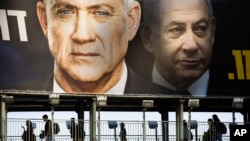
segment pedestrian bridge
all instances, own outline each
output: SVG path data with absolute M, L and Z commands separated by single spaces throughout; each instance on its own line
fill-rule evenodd
M 23 125 L 25 119 L 8 119 L 6 115 L 7 112 L 24 111 L 28 112 L 35 111 L 51 111 L 52 115 L 56 111 L 73 111 L 77 112 L 80 123 L 83 126 L 86 133 L 85 140 L 95 141 L 101 138 L 104 140 L 114 140 L 118 139 L 119 128 L 111 129 L 108 126 L 108 122 L 96 120 L 96 114 L 99 111 L 138 111 L 143 112 L 143 120 L 138 122 L 128 121 L 124 121 L 125 124 L 128 131 L 128 136 L 129 140 L 137 140 L 150 141 L 150 139 L 166 141 L 171 140 L 178 140 L 183 138 L 183 112 L 232 112 L 232 113 L 239 112 L 243 114 L 245 123 L 249 122 L 249 113 L 250 97 L 201 97 L 157 94 L 134 94 L 118 95 L 120 96 L 109 94 L 110 95 L 70 93 L 59 93 L 36 91 L 24 91 L 0 90 L 1 100 L 1 141 L 5 141 L 7 138 L 13 141 L 14 139 L 20 140 L 20 136 L 22 132 L 21 126 Z M 161 115 L 161 121 L 156 121 L 158 126 L 157 130 L 149 128 L 148 123 L 150 121 L 145 121 L 145 113 L 149 111 L 158 111 Z M 67 119 L 55 119 L 55 122 L 60 123 L 62 130 L 59 134 L 54 136 L 57 140 L 67 138 L 69 139 L 68 129 L 66 127 L 66 123 Z M 197 129 L 197 139 L 201 139 L 203 132 L 207 130 L 207 123 L 199 123 Z M 37 124 L 35 130 L 38 139 L 41 130 L 42 130 L 40 121 L 35 119 L 33 122 Z M 168 121 L 168 112 L 172 111 L 176 111 L 176 121 L 172 122 Z M 90 115 L 89 121 L 86 121 L 84 117 L 84 111 L 89 111 Z M 228 138 L 228 134 L 224 134 L 224 139 Z M 227 123 L 227 127 L 229 127 L 229 123 Z M 122 121 L 117 121 L 118 123 Z
M 125 127 L 127 132 L 127 141 L 143 141 L 143 135 L 144 137 L 143 128 L 145 126 L 146 131 L 145 133 L 146 141 L 163 141 L 163 133 L 162 135 L 163 128 L 168 127 L 168 135 L 167 139 L 170 141 L 176 141 L 176 122 L 172 121 L 146 121 L 144 126 L 144 121 L 111 121 L 97 120 L 95 124 L 96 126 L 96 139 L 102 141 L 120 141 L 119 132 L 120 134 L 120 128 L 119 126 L 121 122 L 125 123 Z M 15 119 L 8 119 L 5 121 L 7 125 L 7 141 L 21 141 L 22 139 L 21 137 L 25 128 L 25 121 L 28 119 L 17 118 Z M 60 127 L 60 132 L 54 136 L 56 141 L 65 141 L 72 140 L 70 132 L 70 127 L 69 123 L 70 119 L 54 119 L 54 122 L 58 123 Z M 203 134 L 208 128 L 208 124 L 205 122 L 198 122 L 196 127 L 191 129 L 193 136 L 193 141 L 201 141 Z M 42 130 L 44 130 L 44 122 L 40 119 L 31 119 L 32 123 L 33 123 L 34 133 L 36 136 L 36 140 L 43 140 L 39 136 Z M 89 121 L 84 121 L 76 120 L 76 123 L 82 122 L 84 126 L 85 136 L 83 141 L 90 141 L 90 125 Z M 223 134 L 223 141 L 229 141 L 229 123 L 225 123 L 228 130 L 227 134 Z M 242 123 L 236 123 L 239 124 L 244 124 Z

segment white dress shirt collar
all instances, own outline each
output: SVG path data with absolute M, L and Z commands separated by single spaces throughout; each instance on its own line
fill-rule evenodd
M 206 93 L 208 88 L 209 74 L 209 70 L 207 70 L 202 76 L 187 88 L 187 89 L 192 96 L 206 96 Z M 152 73 L 152 81 L 157 84 L 162 85 L 160 86 L 166 87 L 173 90 L 177 90 L 177 88 L 164 79 L 160 73 L 158 71 L 155 65 L 154 65 Z
M 109 90 L 106 94 L 124 95 L 122 94 L 124 94 L 126 84 L 128 75 L 127 65 L 124 63 L 123 72 L 121 78 L 116 85 Z

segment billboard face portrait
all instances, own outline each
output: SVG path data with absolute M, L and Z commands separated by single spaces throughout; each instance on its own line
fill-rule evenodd
M 192 1 L 178 0 L 145 0 L 142 2 L 143 12 L 143 20 L 139 31 L 143 46 L 152 56 L 152 64 L 149 68 L 149 72 L 145 75 L 153 82 L 176 91 L 187 89 L 189 93 L 194 96 L 247 96 L 249 92 L 248 86 L 249 84 L 249 78 L 247 77 L 249 73 L 248 64 L 249 60 L 248 56 L 249 50 L 245 50 L 246 45 L 241 46 L 239 45 L 233 46 L 232 43 L 236 40 L 245 40 L 241 37 L 237 37 L 237 26 L 231 24 L 232 17 L 231 15 L 243 14 L 245 19 L 250 17 L 245 14 L 250 3 L 244 2 L 240 3 L 235 1 L 228 0 L 224 1 L 220 0 L 216 0 L 212 1 L 208 0 L 196 0 Z M 235 21 L 242 21 L 242 18 L 236 16 Z M 231 29 L 226 29 L 224 25 L 230 25 Z M 233 37 L 234 41 L 231 42 L 227 40 Z M 237 60 L 229 62 L 229 59 L 234 58 Z M 238 9 L 233 12 L 229 9 Z M 244 36 L 246 36 L 247 32 L 244 32 Z M 244 63 L 241 64 L 242 58 Z M 227 53 L 228 49 L 231 53 Z
M 190 2 L 183 0 L 110 0 L 101 1 L 97 0 L 75 0 L 71 1 L 65 0 L 26 0 L 22 2 L 15 0 L 2 0 L 0 6 L 0 14 L 2 18 L 0 22 L 0 90 L 30 90 L 90 94 L 147 94 L 182 95 L 181 91 L 187 90 L 192 96 L 248 96 L 250 89 L 250 69 L 248 40 L 249 26 L 249 15 L 250 3 L 243 1 L 239 2 L 235 0 L 194 0 Z M 241 31 L 239 27 L 245 27 Z
M 110 0 L 104 1 L 92 0 L 78 1 L 80 0 L 66 1 L 68 0 L 52 1 L 49 0 L 44 2 L 38 2 L 37 7 L 37 11 L 40 23 L 44 33 L 48 39 L 50 51 L 55 61 L 54 76 L 57 84 L 67 92 L 105 93 L 118 83 L 126 67 L 124 57 L 126 54 L 128 46 L 128 42 L 133 39 L 139 25 L 140 13 L 140 8 L 139 4 L 132 1 L 122 1 Z
M 146 78 L 164 87 L 170 88 L 176 92 L 186 90 L 193 96 L 248 96 L 250 83 L 249 72 L 249 51 L 246 37 L 248 34 L 249 28 L 246 26 L 250 17 L 246 14 L 250 6 L 248 1 L 220 0 L 196 0 L 192 1 L 178 0 L 141 0 L 143 17 L 141 26 L 139 30 L 140 34 L 139 37 L 142 42 L 142 49 L 151 55 L 145 55 L 152 65 L 145 64 L 143 68 L 134 66 L 136 71 L 141 72 L 146 69 L 148 71 L 142 75 Z M 237 26 L 245 25 L 243 30 L 241 30 L 241 36 L 238 36 L 239 32 Z M 137 58 L 129 53 L 129 57 Z M 145 59 L 139 61 L 143 63 Z M 230 11 L 234 8 L 234 12 Z
M 159 84 L 173 89 L 174 90 L 181 90 L 190 88 L 190 91 L 194 91 L 194 95 L 205 95 L 207 87 L 203 84 L 208 82 L 208 70 L 210 63 L 214 41 L 214 36 L 216 24 L 215 18 L 210 13 L 211 10 L 205 0 L 194 0 L 190 1 L 180 0 L 169 0 L 149 1 L 145 0 L 144 3 L 145 9 L 144 11 L 145 19 L 141 29 L 141 34 L 142 40 L 147 51 L 153 54 L 154 58 L 154 68 L 152 74 L 152 81 Z M 198 87 L 203 87 L 204 91 L 198 90 Z M 160 81 L 159 77 L 163 79 L 166 83 Z M 148 9 L 152 8 L 152 4 L 154 8 L 151 11 Z
M 2 87 L 8 89 L 48 91 L 72 93 L 93 94 L 117 94 L 121 95 L 125 93 L 152 93 L 154 90 L 157 94 L 160 88 L 149 81 L 142 80 L 125 62 L 125 57 L 128 48 L 128 44 L 134 37 L 140 24 L 141 10 L 140 4 L 134 0 L 108 0 L 104 1 L 94 0 L 83 0 L 85 1 L 74 0 L 70 1 L 66 0 L 46 0 L 35 3 L 37 16 L 41 29 L 47 40 L 48 45 L 44 46 L 48 48 L 52 57 L 53 67 L 50 73 L 43 77 L 37 76 L 24 82 L 19 82 Z

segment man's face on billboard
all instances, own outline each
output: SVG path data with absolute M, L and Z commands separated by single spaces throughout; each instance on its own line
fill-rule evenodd
M 191 83 L 198 79 L 209 67 L 214 39 L 214 26 L 212 26 L 211 21 L 206 3 L 202 0 L 161 0 L 157 14 L 159 16 L 156 21 L 158 21 L 155 25 L 152 30 L 152 49 L 155 57 L 156 65 L 159 71 L 164 77 L 168 81 L 178 88 L 184 88 L 187 83 Z M 185 84 L 179 83 L 181 82 Z
M 128 43 L 133 37 L 132 33 L 137 31 L 131 31 L 129 25 L 131 24 L 129 18 L 130 18 L 122 0 L 47 0 L 45 7 L 46 9 L 46 20 L 44 26 L 42 25 L 43 30 L 47 38 L 48 38 L 50 50 L 55 60 L 57 69 L 63 72 L 75 81 L 84 82 L 91 82 L 99 80 L 102 77 L 111 73 L 115 70 L 121 70 L 125 55 L 127 51 Z M 40 17 L 40 23 L 43 23 L 41 19 Z

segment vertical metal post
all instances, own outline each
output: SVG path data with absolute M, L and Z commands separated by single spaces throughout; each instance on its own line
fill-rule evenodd
M 0 115 L 0 139 L 1 139 L 0 141 L 6 141 L 7 139 L 7 108 L 8 104 L 12 103 L 13 101 L 13 96 L 11 96 L 1 95 L 1 100 L 0 107 L 1 105 L 0 110 L 1 110 Z
M 101 136 L 100 138 L 101 134 L 101 129 L 100 116 L 100 107 L 98 110 L 98 141 L 101 141 Z
M 157 128 L 155 128 L 155 141 L 157 141 L 157 136 L 158 136 L 157 132 Z
M 180 141 L 179 138 L 179 132 L 180 128 L 179 127 L 179 119 L 180 113 L 179 115 L 180 111 L 179 112 L 180 107 L 179 109 L 180 105 L 177 105 L 176 112 L 176 141 Z
M 236 120 L 235 115 L 235 111 L 232 112 L 232 117 L 233 119 L 232 120 L 234 124 Z
M 163 141 L 168 141 L 169 131 L 168 115 L 168 112 L 164 111 L 162 112 L 161 113 L 162 127 L 162 135 Z
M 144 107 L 143 110 L 143 141 L 146 141 L 146 127 L 145 114 L 146 109 Z
M 183 124 L 183 118 L 184 104 L 185 100 L 181 99 L 180 98 L 179 105 L 176 107 L 178 107 L 176 113 L 176 126 L 177 134 L 176 132 L 177 136 L 176 141 L 183 141 L 184 137 Z
M 51 105 L 51 121 L 52 135 L 52 141 L 55 141 L 54 131 L 55 133 L 54 128 L 54 107 L 52 106 L 59 104 L 60 102 L 60 98 L 59 100 L 60 96 L 60 95 L 55 93 L 51 93 L 50 95 L 49 93 L 49 102 Z
M 77 141 L 84 141 L 84 136 L 85 136 L 84 132 L 85 134 L 84 127 L 84 113 L 83 109 L 79 109 L 77 113 L 78 113 L 78 118 L 79 132 L 79 140 Z
M 55 140 L 54 136 L 55 138 L 54 133 L 54 107 L 52 105 L 51 110 L 51 124 L 52 128 L 51 126 L 52 130 L 52 140 L 55 141 Z
M 90 112 L 90 141 L 96 141 L 96 106 L 97 102 L 96 98 L 93 98 L 91 102 L 91 106 L 90 109 L 91 107 Z
M 6 141 L 7 140 L 6 137 L 7 137 L 6 132 L 7 125 L 6 124 L 6 104 L 2 96 L 1 98 L 1 123 L 0 121 L 1 126 L 0 135 L 1 141 Z
M 79 131 L 79 140 L 77 141 L 84 141 L 85 134 L 84 125 L 84 107 L 83 109 L 84 105 L 84 100 L 80 100 L 77 106 L 78 106 L 77 109 L 77 111 L 76 111 L 78 115 L 78 119 Z
M 189 130 L 188 135 L 188 141 L 192 140 L 191 139 L 191 107 L 189 110 L 188 120 L 189 118 L 188 123 L 188 132 Z
M 114 128 L 114 135 L 115 141 L 117 141 L 117 137 L 116 128 Z

